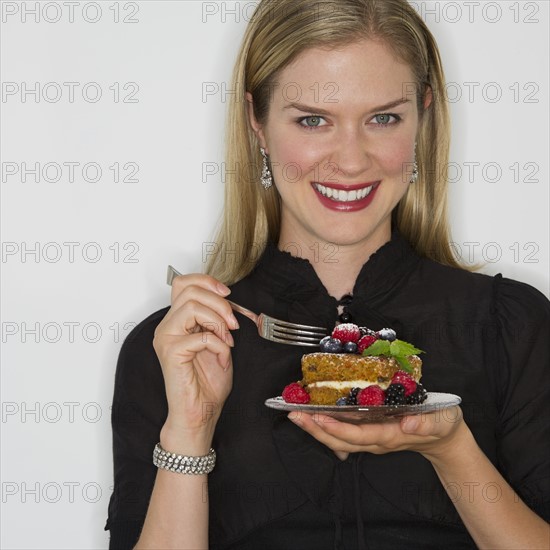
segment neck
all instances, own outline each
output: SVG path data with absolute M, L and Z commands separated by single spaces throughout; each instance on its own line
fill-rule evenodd
M 280 250 L 285 250 L 296 256 L 306 259 L 311 263 L 317 275 L 329 294 L 339 300 L 343 295 L 352 294 L 355 283 L 360 271 L 372 254 L 391 239 L 391 229 L 383 228 L 362 241 L 347 245 L 339 245 L 312 239 L 299 239 L 287 237 L 282 231 L 278 246 Z

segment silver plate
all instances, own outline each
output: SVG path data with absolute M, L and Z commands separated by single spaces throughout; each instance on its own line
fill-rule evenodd
M 356 424 L 369 423 L 376 423 L 394 421 L 406 415 L 416 415 L 426 413 L 437 413 L 461 403 L 461 398 L 457 395 L 446 393 L 428 392 L 427 399 L 420 405 L 408 405 L 388 406 L 384 405 L 367 407 L 357 406 L 334 406 L 294 404 L 285 402 L 281 396 L 265 400 L 265 406 L 286 412 L 300 411 L 312 414 L 319 413 L 336 418 L 338 420 Z M 449 416 L 449 421 L 455 418 Z

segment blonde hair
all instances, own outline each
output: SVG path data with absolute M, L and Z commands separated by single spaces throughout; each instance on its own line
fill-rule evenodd
M 447 190 L 450 135 L 450 121 L 444 94 L 445 79 L 439 52 L 434 38 L 420 17 L 405 0 L 263 0 L 258 6 L 247 27 L 232 77 L 232 89 L 237 90 L 235 99 L 229 106 L 226 140 L 226 166 L 225 209 L 206 271 L 226 284 L 232 284 L 251 272 L 269 240 L 278 242 L 281 216 L 280 197 L 274 185 L 267 192 L 260 183 L 262 160 L 257 139 L 249 123 L 246 92 L 252 93 L 255 118 L 262 123 L 267 119 L 271 89 L 278 73 L 302 52 L 313 47 L 332 47 L 344 45 L 366 38 L 381 41 L 389 46 L 398 58 L 410 66 L 416 81 L 413 85 L 416 94 L 420 121 L 417 143 L 418 181 L 410 186 L 394 212 L 393 223 L 418 254 L 449 266 L 460 267 L 451 250 L 447 214 Z M 432 89 L 432 104 L 424 111 L 425 92 Z

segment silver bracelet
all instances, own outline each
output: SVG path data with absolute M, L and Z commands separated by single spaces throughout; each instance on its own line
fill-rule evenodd
M 193 474 L 198 475 L 210 473 L 214 468 L 216 460 L 216 454 L 212 447 L 207 455 L 195 457 L 191 456 L 180 455 L 166 451 L 161 446 L 158 442 L 153 453 L 153 463 L 156 467 L 178 473 L 187 474 Z

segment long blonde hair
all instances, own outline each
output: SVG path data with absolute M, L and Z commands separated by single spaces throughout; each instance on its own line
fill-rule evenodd
M 256 136 L 250 126 L 247 109 L 246 92 L 250 92 L 254 100 L 254 113 L 258 121 L 263 122 L 267 119 L 271 89 L 278 73 L 307 48 L 345 45 L 366 38 L 382 41 L 392 49 L 398 58 L 410 66 L 416 80 L 414 84 L 420 120 L 417 142 L 417 159 L 420 175 L 416 184 L 410 186 L 394 212 L 394 224 L 419 255 L 450 266 L 460 267 L 451 250 L 447 214 L 447 191 L 450 136 L 450 122 L 444 94 L 445 79 L 438 48 L 434 38 L 420 17 L 405 0 L 261 0 L 248 25 L 234 69 L 231 89 L 236 90 L 236 97 L 229 107 L 226 138 L 226 179 L 224 212 L 206 271 L 228 285 L 245 277 L 254 267 L 268 241 L 278 242 L 281 216 L 280 197 L 274 185 L 267 191 L 259 184 L 262 161 Z M 424 96 L 430 88 L 432 93 L 432 104 L 424 111 Z

